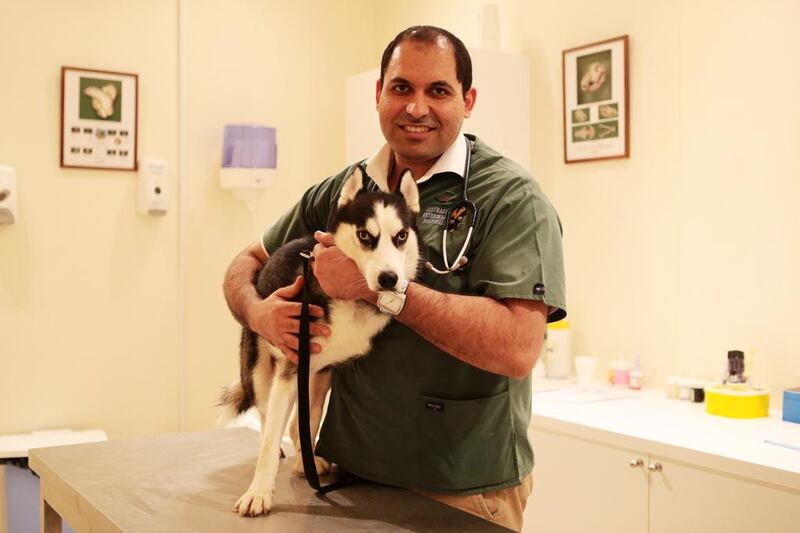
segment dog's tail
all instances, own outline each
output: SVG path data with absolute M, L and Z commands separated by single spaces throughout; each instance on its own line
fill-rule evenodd
M 218 427 L 225 427 L 237 417 L 240 413 L 240 406 L 244 399 L 244 391 L 241 382 L 237 380 L 222 388 L 217 406 L 221 409 L 217 421 Z

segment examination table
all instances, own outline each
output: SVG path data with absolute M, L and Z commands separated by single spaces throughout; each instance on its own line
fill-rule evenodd
M 282 460 L 271 515 L 253 518 L 243 518 L 232 512 L 233 505 L 250 484 L 258 451 L 259 435 L 251 429 L 238 428 L 199 433 L 182 433 L 30 450 L 29 465 L 41 477 L 41 502 L 42 532 L 60 532 L 62 518 L 78 532 L 227 532 L 322 532 L 345 531 L 474 532 L 507 530 L 408 491 L 364 482 L 318 497 L 305 480 L 292 473 L 293 458 Z

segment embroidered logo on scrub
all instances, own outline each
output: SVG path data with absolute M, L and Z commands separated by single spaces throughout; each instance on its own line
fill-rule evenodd
M 432 225 L 444 225 L 447 217 L 448 209 L 444 207 L 432 206 L 426 209 L 421 215 L 421 224 Z

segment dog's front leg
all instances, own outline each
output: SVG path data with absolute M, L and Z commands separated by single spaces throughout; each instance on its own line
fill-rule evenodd
M 332 370 L 328 368 L 312 375 L 309 386 L 309 402 L 310 406 L 309 413 L 310 431 L 312 443 L 314 448 L 322 417 L 324 405 L 327 394 L 331 387 Z M 296 452 L 294 468 L 295 473 L 301 476 L 305 475 L 299 436 L 299 421 L 296 413 L 291 429 L 291 436 Z M 328 461 L 321 457 L 315 455 L 314 459 L 318 475 L 330 472 L 331 465 Z
M 276 376 L 271 388 L 266 408 L 265 425 L 262 426 L 260 451 L 256 466 L 254 477 L 247 491 L 236 503 L 234 511 L 243 516 L 255 516 L 268 513 L 272 505 L 272 497 L 279 465 L 280 443 L 285 430 L 288 418 L 296 398 L 296 374 L 287 379 L 279 372 Z

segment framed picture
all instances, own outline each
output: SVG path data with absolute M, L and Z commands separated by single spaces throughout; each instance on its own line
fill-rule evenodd
M 137 170 L 138 75 L 134 74 L 93 70 L 62 66 L 61 139 L 61 167 L 99 169 Z
M 562 51 L 564 118 L 564 163 L 570 163 L 629 157 L 629 130 L 628 35 Z

